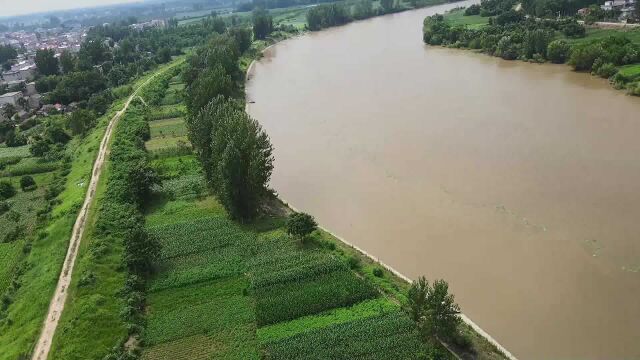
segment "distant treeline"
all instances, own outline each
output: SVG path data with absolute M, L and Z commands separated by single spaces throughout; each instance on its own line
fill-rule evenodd
M 432 0 L 412 0 L 405 2 L 398 0 L 380 0 L 380 6 L 376 8 L 373 1 L 369 0 L 357 0 L 355 1 L 343 2 L 319 5 L 310 9 L 307 15 L 307 23 L 309 30 L 316 31 L 321 29 L 345 24 L 355 20 L 360 20 L 391 13 L 399 12 L 411 9 L 450 2 L 454 1 Z
M 520 60 L 538 62 L 568 63 L 576 71 L 589 71 L 596 75 L 606 78 L 610 78 L 616 87 L 627 87 L 632 95 L 640 95 L 640 86 L 636 78 L 630 78 L 618 73 L 618 66 L 640 63 L 640 46 L 632 42 L 624 33 L 574 44 L 558 37 L 575 38 L 585 37 L 585 28 L 573 18 L 549 19 L 541 19 L 531 16 L 527 17 L 524 10 L 519 11 L 512 9 L 513 0 L 485 0 L 479 5 L 473 5 L 465 10 L 465 15 L 486 14 L 497 14 L 490 17 L 487 25 L 477 28 L 470 28 L 463 25 L 451 24 L 443 15 L 436 15 L 425 18 L 423 26 L 423 39 L 426 44 L 480 50 L 485 53 L 508 60 Z M 531 8 L 544 13 L 540 8 L 545 2 L 537 1 L 538 5 Z M 574 7 L 572 3 L 563 8 L 568 11 Z
M 243 3 L 237 6 L 237 11 L 242 12 L 250 11 L 256 8 L 269 9 L 279 8 L 283 8 L 295 6 L 300 6 L 330 2 L 333 0 L 252 0 L 252 1 Z

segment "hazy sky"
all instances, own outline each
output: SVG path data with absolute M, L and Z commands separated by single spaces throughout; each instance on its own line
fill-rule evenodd
M 138 2 L 141 0 L 20 0 L 0 0 L 0 16 L 7 16 L 20 15 L 32 13 L 58 10 L 80 8 L 130 2 Z

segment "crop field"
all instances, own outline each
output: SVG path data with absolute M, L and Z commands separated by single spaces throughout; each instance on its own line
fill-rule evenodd
M 347 263 L 347 258 L 327 247 L 302 244 L 284 233 L 282 216 L 268 216 L 250 224 L 239 224 L 231 220 L 217 200 L 209 195 L 198 159 L 193 155 L 174 150 L 178 140 L 187 141 L 183 118 L 174 111 L 183 105 L 163 106 L 148 117 L 152 136 L 145 146 L 153 155 L 152 165 L 163 182 L 154 188 L 155 198 L 146 210 L 146 224 L 149 234 L 161 243 L 161 254 L 156 263 L 157 272 L 148 282 L 146 329 L 142 339 L 145 345 L 142 358 L 146 360 L 175 359 L 284 359 L 315 358 L 319 359 L 371 357 L 401 359 L 416 358 L 424 349 L 414 324 L 399 308 L 397 301 L 389 299 L 368 275 L 354 272 Z M 178 80 L 174 79 L 164 98 L 183 90 Z M 299 343 L 289 349 L 289 343 Z
M 349 306 L 363 300 L 375 297 L 378 293 L 372 286 L 350 272 L 337 272 L 302 282 L 296 282 L 281 284 L 255 290 L 257 318 L 259 325 L 267 325 L 294 319 L 303 316 L 318 313 L 336 307 Z
M 196 175 L 200 174 L 198 161 L 196 157 L 192 155 L 185 155 L 181 156 L 173 156 L 168 158 L 153 160 L 152 165 L 154 168 L 163 179 L 171 179 L 186 175 Z
M 624 36 L 630 39 L 634 44 L 640 44 L 640 28 L 618 29 L 589 28 L 588 28 L 586 30 L 586 36 L 582 38 L 566 38 L 563 36 L 568 42 L 574 44 L 578 44 L 592 41 L 592 40 L 604 38 L 611 36 Z
M 186 108 L 182 105 L 163 105 L 165 106 L 160 106 L 153 110 L 148 114 L 148 119 L 152 121 L 155 120 L 159 120 L 173 118 L 177 118 L 182 117 L 186 115 Z
M 288 338 L 298 334 L 312 330 L 316 330 L 330 326 L 367 318 L 379 315 L 399 309 L 399 306 L 386 298 L 377 298 L 375 299 L 367 300 L 349 307 L 333 309 L 314 315 L 306 316 L 290 321 L 262 327 L 257 332 L 259 342 L 264 345 Z
M 37 212 L 43 209 L 46 203 L 44 200 L 45 188 L 46 187 L 42 186 L 34 191 L 27 191 L 17 190 L 17 194 L 5 202 L 9 208 L 0 217 L 0 242 L 10 242 L 29 235 L 33 234 L 36 227 L 37 219 Z
M 27 175 L 50 172 L 58 168 L 59 164 L 55 162 L 45 161 L 44 159 L 32 157 L 28 157 L 22 159 L 15 164 L 7 165 L 4 170 L 0 171 L 0 176 L 18 176 Z
M 24 245 L 24 241 L 19 240 L 8 243 L 0 243 L 0 293 L 4 293 L 7 287 L 10 283 L 15 269 L 22 255 L 22 249 Z
M 159 137 L 153 138 L 145 143 L 147 150 L 152 151 L 161 150 L 165 148 L 178 148 L 182 144 L 186 145 L 188 141 L 187 136 L 168 136 L 166 137 Z
M 445 14 L 446 19 L 453 25 L 463 25 L 468 28 L 475 29 L 482 27 L 488 24 L 489 18 L 480 16 L 481 15 L 464 16 L 464 9 L 455 9 Z
M 47 209 L 47 201 L 45 197 L 49 185 L 55 176 L 52 170 L 56 170 L 60 164 L 43 162 L 41 159 L 30 157 L 29 146 L 23 146 L 14 148 L 0 147 L 0 181 L 9 182 L 16 193 L 5 199 L 0 199 L 0 295 L 4 294 L 13 279 L 18 265 L 26 256 L 25 248 L 26 238 L 35 234 L 38 223 L 38 213 L 44 214 Z M 20 178 L 25 175 L 31 175 L 36 184 L 35 188 L 22 190 L 20 184 Z
M 0 146 L 0 158 L 19 157 L 17 158 L 27 157 L 31 155 L 29 150 L 30 146 L 28 145 L 21 146 L 17 147 L 6 147 L 5 145 L 1 145 L 3 146 Z
M 426 356 L 426 349 L 419 336 L 414 324 L 403 312 L 397 310 L 377 316 L 352 321 L 303 332 L 287 338 L 263 344 L 266 359 L 374 359 L 415 359 Z
M 184 122 L 182 118 L 170 118 L 168 119 L 158 120 L 150 123 L 151 136 L 152 138 L 163 137 L 177 137 L 186 135 L 186 128 Z
M 382 358 L 416 358 L 423 347 L 413 324 L 399 309 L 398 305 L 385 297 L 370 283 L 350 270 L 343 259 L 325 250 L 301 247 L 298 242 L 283 235 L 280 230 L 256 231 L 228 220 L 224 211 L 211 196 L 203 199 L 169 201 L 151 210 L 147 217 L 148 230 L 163 244 L 158 276 L 149 283 L 147 328 L 144 337 L 147 347 L 142 358 L 147 360 L 177 358 L 256 359 L 265 354 L 274 359 L 312 358 L 325 359 L 340 355 L 357 357 L 380 352 Z M 299 336 L 311 337 L 311 341 L 291 354 L 282 349 Z M 327 338 L 333 332 L 338 333 L 337 348 L 315 340 Z M 373 325 L 381 329 L 389 340 L 375 340 L 369 328 Z M 353 339 L 363 342 L 356 345 Z
M 177 152 L 181 149 L 187 148 L 188 140 L 186 134 L 186 130 L 183 118 L 186 112 L 184 105 L 180 104 L 184 87 L 183 83 L 180 83 L 174 78 L 169 86 L 161 103 L 157 110 L 152 111 L 146 116 L 150 121 L 151 139 L 145 143 L 147 150 L 153 153 L 164 153 L 173 151 Z

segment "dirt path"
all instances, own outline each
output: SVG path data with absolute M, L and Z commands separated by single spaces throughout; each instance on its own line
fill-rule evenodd
M 96 190 L 107 154 L 109 145 L 113 130 L 118 122 L 140 90 L 165 69 L 153 75 L 137 88 L 129 97 L 121 110 L 116 113 L 110 120 L 101 142 L 98 154 L 93 166 L 92 175 L 83 204 L 74 225 L 68 249 L 54 295 L 51 300 L 47 315 L 43 324 L 42 331 L 39 338 L 32 356 L 32 360 L 46 360 L 48 356 L 53 338 L 62 312 L 64 308 L 67 295 L 67 290 L 71 282 L 73 270 L 78 251 L 79 245 L 84 233 L 88 218 L 88 213 L 93 203 Z

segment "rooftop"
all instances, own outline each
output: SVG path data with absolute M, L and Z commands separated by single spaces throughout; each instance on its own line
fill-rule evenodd
M 0 98 L 7 97 L 12 97 L 18 95 L 22 95 L 22 93 L 20 92 L 8 92 L 10 93 L 6 93 L 2 95 L 0 95 Z

